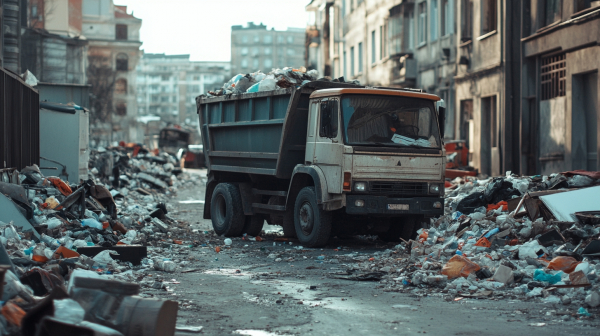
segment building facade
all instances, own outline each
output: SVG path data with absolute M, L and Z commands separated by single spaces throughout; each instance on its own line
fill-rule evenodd
M 454 117 L 454 77 L 456 73 L 456 43 L 455 22 L 456 0 L 425 0 L 421 1 L 405 0 L 338 0 L 334 1 L 320 0 L 313 0 L 306 8 L 310 15 L 310 21 L 307 30 L 307 66 L 318 70 L 321 74 L 335 78 L 343 76 L 347 80 L 359 80 L 363 85 L 420 88 L 427 92 L 438 94 L 445 100 L 448 118 L 447 137 L 451 138 L 455 136 L 453 127 Z
M 141 44 L 139 32 L 143 21 L 127 12 L 127 7 L 115 5 L 112 0 L 83 0 L 82 12 L 83 34 L 89 40 L 88 51 L 88 65 L 87 69 L 88 83 L 92 85 L 92 127 L 90 131 L 93 143 L 103 144 L 121 141 L 132 142 L 141 142 L 143 138 L 143 131 L 136 121 L 138 110 L 137 106 L 136 83 L 137 76 L 135 71 L 141 54 L 140 48 Z
M 170 55 L 145 53 L 138 64 L 137 71 L 137 93 L 138 115 L 155 115 L 161 117 L 162 122 L 178 124 L 189 124 L 197 123 L 196 104 L 195 99 L 198 95 L 203 94 L 210 90 L 215 90 L 219 88 L 228 80 L 231 71 L 229 62 L 196 62 L 190 61 L 190 55 Z
M 551 1 L 530 0 L 523 1 L 522 58 L 522 73 L 521 108 L 522 112 L 521 153 L 521 170 L 525 173 L 547 173 L 581 169 L 595 171 L 599 170 L 600 150 L 600 112 L 599 100 L 600 86 L 598 74 L 600 67 L 600 1 Z
M 305 45 L 305 29 L 301 28 L 289 28 L 284 31 L 277 31 L 273 29 L 268 30 L 266 26 L 262 24 L 257 25 L 251 22 L 244 26 L 238 25 L 232 26 L 231 37 L 231 76 L 240 73 L 248 73 L 260 70 L 266 73 L 270 72 L 273 68 L 294 67 L 296 68 L 304 65 L 305 61 L 304 55 Z
M 86 84 L 87 52 L 88 41 L 82 34 L 82 0 L 28 0 L 26 9 L 27 17 L 27 25 L 22 34 L 21 51 L 21 65 L 22 71 L 28 70 L 35 75 L 38 81 L 49 83 L 74 84 Z

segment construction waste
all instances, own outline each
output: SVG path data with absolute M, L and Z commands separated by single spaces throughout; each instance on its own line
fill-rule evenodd
M 394 248 L 378 253 L 372 257 L 358 256 L 347 270 L 347 276 L 374 278 L 381 281 L 387 291 L 412 292 L 418 295 L 440 295 L 449 300 L 457 301 L 466 298 L 514 299 L 535 300 L 548 304 L 579 305 L 577 316 L 589 316 L 589 309 L 600 311 L 600 172 L 574 171 L 550 176 L 518 177 L 509 173 L 505 176 L 480 180 L 474 177 L 455 178 L 446 189 L 445 216 L 431 220 L 431 227 L 419 229 L 417 239 L 401 243 Z M 565 312 L 566 319 L 571 317 Z
M 148 245 L 159 245 L 165 241 L 184 244 L 176 239 L 179 230 L 189 239 L 193 239 L 177 221 L 169 217 L 166 201 L 178 188 L 200 184 L 198 176 L 190 175 L 177 168 L 175 158 L 165 153 L 156 155 L 138 146 L 134 150 L 119 146 L 110 148 L 99 148 L 91 152 L 89 166 L 90 170 L 89 179 L 78 184 L 71 184 L 57 177 L 44 176 L 36 165 L 20 170 L 1 170 L 0 196 L 0 278 L 4 278 L 4 287 L 0 283 L 3 305 L 0 317 L 0 335 L 174 335 L 178 302 L 140 297 L 138 280 L 155 267 L 151 264 L 151 258 L 160 260 L 164 271 L 172 271 L 179 266 L 167 261 L 154 251 L 148 256 Z
M 260 70 L 252 73 L 244 74 L 239 74 L 233 77 L 217 91 L 209 91 L 207 95 L 209 96 L 235 95 L 245 93 L 249 93 L 275 90 L 301 86 L 312 81 L 319 80 L 330 80 L 325 78 L 317 79 L 318 75 L 318 70 L 308 70 L 304 67 L 296 68 L 286 67 L 282 69 L 274 69 L 270 72 L 266 74 L 262 73 Z M 344 82 L 343 76 L 331 81 L 335 82 Z M 350 83 L 359 84 L 359 82 L 355 80 Z

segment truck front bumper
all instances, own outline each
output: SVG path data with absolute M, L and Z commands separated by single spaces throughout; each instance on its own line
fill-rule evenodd
M 401 198 L 392 198 L 385 196 L 361 195 L 346 195 L 346 212 L 349 214 L 372 214 L 391 215 L 418 214 L 430 216 L 439 216 L 444 214 L 444 199 L 439 197 L 423 197 Z M 364 205 L 359 207 L 361 199 Z M 436 202 L 439 207 L 435 208 Z

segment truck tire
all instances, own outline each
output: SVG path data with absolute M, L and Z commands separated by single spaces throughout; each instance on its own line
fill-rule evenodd
M 296 235 L 301 244 L 308 247 L 320 247 L 326 244 L 330 236 L 332 225 L 332 213 L 321 209 L 318 205 L 314 187 L 304 187 L 298 194 L 295 202 L 294 211 L 294 219 Z
M 284 237 L 289 238 L 296 238 L 296 233 L 294 215 L 294 209 L 287 210 L 283 217 L 283 221 L 282 225 Z
M 257 236 L 261 233 L 264 224 L 265 218 L 263 215 L 257 214 L 258 215 L 246 216 L 245 221 L 244 227 L 242 231 L 242 233 L 246 233 L 248 235 L 253 237 Z
M 241 197 L 239 189 L 236 185 L 229 183 L 219 183 L 215 188 L 212 195 L 210 209 L 212 222 L 215 233 L 228 237 L 233 237 L 240 236 L 244 227 L 245 220 L 245 216 L 241 207 Z
M 411 239 L 415 238 L 417 228 L 417 224 L 421 219 L 422 216 L 416 215 L 413 215 L 404 217 L 391 220 L 390 226 L 387 232 L 379 235 L 380 239 L 387 242 L 398 242 L 401 238 L 407 241 Z

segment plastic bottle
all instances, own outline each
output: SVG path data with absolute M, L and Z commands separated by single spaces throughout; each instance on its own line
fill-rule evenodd
M 230 238 L 226 238 L 224 241 L 224 243 L 227 247 L 228 246 L 232 245 L 232 240 Z

